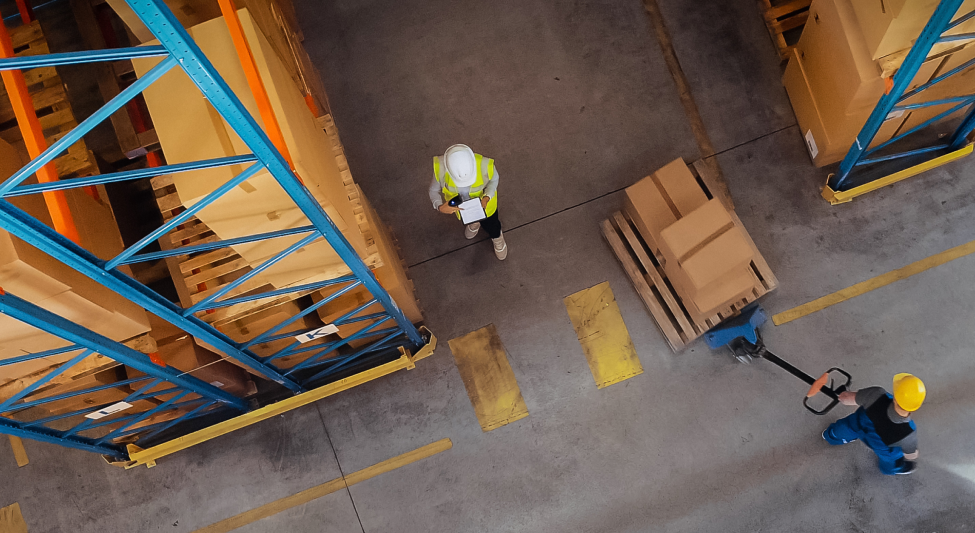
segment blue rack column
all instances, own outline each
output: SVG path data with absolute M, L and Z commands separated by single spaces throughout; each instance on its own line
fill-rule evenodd
M 158 0 L 127 0 L 128 4 L 171 55 L 178 60 L 180 66 L 222 117 L 254 154 L 350 269 L 389 314 L 416 348 L 425 342 L 416 327 L 409 321 L 331 220 L 308 190 L 294 174 L 287 163 L 226 83 L 168 8 Z
M 0 398 L 0 432 L 99 453 L 124 460 L 126 452 L 113 441 L 118 438 L 149 432 L 153 434 L 222 406 L 241 413 L 251 410 L 249 403 L 197 378 L 154 363 L 145 355 L 67 320 L 43 308 L 0 289 L 0 313 L 67 342 L 67 346 L 0 361 L 0 368 L 61 355 L 66 360 L 24 382 L 22 388 Z M 88 367 L 79 367 L 83 362 L 96 355 L 106 357 L 136 372 L 135 376 L 80 388 L 74 386 L 69 371 L 87 371 Z M 136 413 L 123 412 L 135 405 L 139 405 Z M 164 415 L 161 422 L 151 423 L 156 415 Z M 120 394 L 124 387 L 131 387 L 131 392 Z
M 903 104 L 906 100 L 970 66 L 971 61 L 909 92 L 907 90 L 936 43 L 975 39 L 975 35 L 945 33 L 975 16 L 971 13 L 954 18 L 964 0 L 941 0 L 901 65 L 892 77 L 892 88 L 881 98 L 859 133 L 836 173 L 830 175 L 822 192 L 824 198 L 834 204 L 851 201 L 853 197 L 916 174 L 970 153 L 971 147 L 966 148 L 967 138 L 975 127 L 975 106 L 969 111 L 948 142 L 899 152 L 884 150 L 892 144 L 974 103 L 975 99 L 971 94 L 919 103 Z M 882 125 L 893 112 L 950 104 L 956 106 L 875 147 L 870 148 Z M 871 173 L 859 179 L 858 173 L 863 173 L 866 166 L 872 166 Z

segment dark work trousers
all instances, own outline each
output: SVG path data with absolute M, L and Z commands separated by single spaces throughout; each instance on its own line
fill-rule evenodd
M 499 210 L 496 210 L 492 215 L 480 221 L 481 226 L 488 234 L 490 238 L 495 239 L 500 237 L 502 232 L 502 227 L 499 218 Z

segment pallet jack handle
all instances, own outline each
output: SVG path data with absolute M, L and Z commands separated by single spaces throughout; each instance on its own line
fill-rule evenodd
M 712 349 L 727 346 L 739 361 L 748 362 L 755 357 L 765 359 L 810 385 L 803 402 L 804 408 L 817 415 L 824 415 L 839 404 L 839 395 L 847 390 L 852 380 L 851 374 L 837 367 L 831 368 L 816 379 L 767 350 L 758 329 L 766 320 L 765 312 L 756 302 L 743 309 L 739 315 L 720 324 L 705 334 L 705 340 Z M 809 400 L 821 393 L 831 399 L 830 403 L 819 411 L 809 404 Z M 845 382 L 835 386 L 833 379 L 834 373 L 845 377 Z

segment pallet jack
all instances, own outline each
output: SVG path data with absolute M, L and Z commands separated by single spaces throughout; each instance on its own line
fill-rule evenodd
M 830 368 L 818 378 L 814 378 L 767 350 L 758 328 L 767 321 L 767 316 L 763 308 L 755 302 L 743 308 L 739 315 L 721 323 L 704 334 L 708 346 L 713 349 L 727 346 L 738 361 L 748 363 L 757 358 L 764 359 L 776 365 L 811 386 L 802 402 L 806 409 L 817 415 L 825 415 L 839 403 L 839 394 L 847 390 L 852 380 L 851 374 L 837 367 Z M 831 400 L 824 408 L 817 410 L 808 401 L 821 393 Z M 845 382 L 837 386 L 834 382 L 834 373 L 845 378 Z

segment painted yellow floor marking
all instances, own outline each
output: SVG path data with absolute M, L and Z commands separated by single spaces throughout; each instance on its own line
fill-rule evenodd
M 962 257 L 966 256 L 975 252 L 975 240 L 915 262 L 899 269 L 888 272 L 786 311 L 777 314 L 772 317 L 774 324 L 781 325 L 791 321 L 821 310 L 832 305 L 845 301 L 868 292 Z
M 23 517 L 18 502 L 11 505 L 0 509 L 0 533 L 28 533 L 27 525 Z
M 361 482 L 447 450 L 453 446 L 450 439 L 445 438 L 412 451 L 400 455 L 348 475 L 343 478 L 338 478 L 245 512 L 198 530 L 193 533 L 225 533 L 319 498 Z M 7 533 L 1 527 L 0 532 Z
M 505 350 L 494 325 L 490 325 L 448 342 L 483 431 L 487 432 L 507 424 L 527 417 L 529 413 L 512 369 L 507 359 Z
M 597 386 L 600 389 L 643 373 L 643 369 L 608 281 L 564 298 L 564 303 L 584 353 Z
M 29 459 L 25 449 L 21 438 L 12 435 L 8 435 L 9 439 L 18 467 L 23 467 L 29 464 Z

